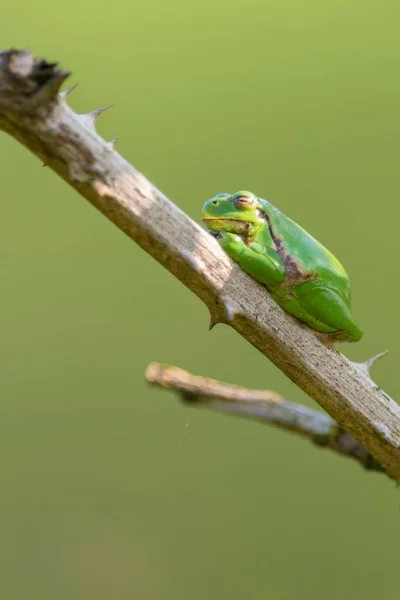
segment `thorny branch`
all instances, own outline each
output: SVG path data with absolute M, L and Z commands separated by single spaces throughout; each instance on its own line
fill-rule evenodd
M 289 401 L 272 391 L 266 390 L 251 390 L 211 379 L 194 375 L 177 367 L 153 363 L 148 366 L 146 373 L 147 381 L 152 384 L 173 391 L 177 392 L 183 402 L 196 406 L 209 408 L 222 413 L 236 416 L 274 425 L 282 429 L 294 432 L 309 439 L 316 444 L 356 460 L 366 469 L 383 472 L 383 467 L 355 438 L 346 432 L 328 415 Z
M 279 307 L 262 286 L 251 279 L 222 251 L 217 242 L 190 219 L 115 151 L 114 142 L 106 143 L 96 132 L 94 123 L 101 110 L 84 115 L 75 114 L 66 103 L 67 92 L 58 92 L 69 74 L 59 69 L 56 64 L 36 59 L 27 51 L 11 50 L 0 54 L 0 128 L 11 135 L 36 155 L 199 297 L 209 308 L 212 324 L 223 323 L 228 324 L 255 346 L 303 390 L 323 407 L 330 416 L 347 432 L 359 441 L 396 481 L 400 481 L 400 407 L 370 380 L 365 368 L 359 368 Z

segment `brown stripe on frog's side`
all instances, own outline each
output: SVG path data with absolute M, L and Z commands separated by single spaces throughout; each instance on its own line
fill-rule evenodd
M 279 237 L 274 230 L 270 217 L 265 211 L 258 209 L 260 217 L 264 219 L 267 223 L 271 237 L 275 245 L 276 250 L 284 262 L 285 268 L 285 283 L 296 283 L 299 281 L 304 281 L 308 279 L 314 279 L 314 274 L 305 275 L 304 271 L 297 261 L 285 251 L 284 245 Z

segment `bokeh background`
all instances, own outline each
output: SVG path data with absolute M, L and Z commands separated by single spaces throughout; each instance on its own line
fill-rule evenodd
M 207 310 L 192 294 L 15 141 L 3 134 L 0 138 L 1 182 L 0 254 L 1 294 L 0 403 L 0 596 L 8 600 L 93 599 L 196 600 L 230 598 L 394 600 L 399 597 L 400 492 L 390 480 L 291 435 L 267 427 L 181 406 L 172 394 L 147 387 L 143 371 L 150 361 L 170 362 L 197 373 L 252 387 L 271 388 L 311 407 L 313 403 L 241 337 L 224 325 L 209 332 Z M 399 4 L 390 0 L 301 0 L 238 0 L 100 2 L 71 0 L 67 4 L 41 1 L 4 4 L 0 26 L 2 47 L 29 48 L 73 71 L 70 83 L 81 83 L 70 97 L 71 106 L 82 113 L 112 102 L 117 106 L 102 116 L 97 126 L 107 140 L 119 134 L 118 150 L 195 220 L 204 200 L 221 191 L 249 189 L 269 199 L 316 236 L 343 261 L 352 278 L 354 313 L 366 332 L 362 343 L 340 349 L 353 360 L 362 360 L 388 347 L 391 353 L 373 369 L 375 379 L 391 396 L 400 397 L 398 316 L 400 97 Z

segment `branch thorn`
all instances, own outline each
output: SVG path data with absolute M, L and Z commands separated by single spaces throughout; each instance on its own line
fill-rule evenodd
M 78 85 L 78 83 L 77 83 L 59 92 L 59 97 L 61 100 L 65 100 L 65 99 L 71 92 L 75 90 Z
M 370 370 L 373 365 L 380 359 L 388 353 L 390 351 L 387 349 L 383 351 L 361 363 L 352 362 L 353 365 L 360 370 L 371 379 L 370 374 Z
M 114 105 L 110 104 L 100 108 L 88 113 L 79 115 L 79 116 L 83 121 L 86 126 L 93 130 L 95 130 L 94 124 L 96 119 L 105 111 L 108 109 L 113 107 Z
M 209 330 L 212 330 L 217 324 L 221 322 L 218 316 L 211 313 L 210 312 Z
M 95 110 L 85 115 L 87 117 L 93 120 L 93 121 L 105 111 L 108 109 L 113 107 L 115 105 L 111 104 L 110 104 Z
M 114 149 L 116 143 L 119 138 L 119 136 L 117 136 L 115 137 L 107 143 L 107 145 L 110 149 Z

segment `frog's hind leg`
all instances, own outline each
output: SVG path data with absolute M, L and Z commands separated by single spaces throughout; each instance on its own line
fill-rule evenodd
M 349 305 L 336 289 L 336 288 L 318 279 L 304 282 L 296 286 L 292 291 L 293 295 L 304 310 L 324 326 L 332 329 L 338 340 L 356 341 L 360 340 L 363 334 L 353 319 Z

